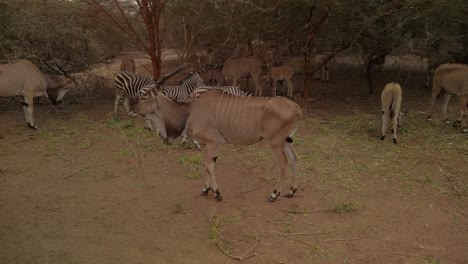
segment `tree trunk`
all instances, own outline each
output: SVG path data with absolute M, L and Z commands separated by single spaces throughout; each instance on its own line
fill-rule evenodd
M 373 94 L 372 74 L 372 65 L 373 63 L 371 59 L 369 59 L 366 67 L 366 71 L 368 86 L 368 90 L 369 94 Z

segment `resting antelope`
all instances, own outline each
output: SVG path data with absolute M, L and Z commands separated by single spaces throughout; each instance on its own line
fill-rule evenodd
M 292 146 L 292 137 L 296 130 L 299 121 L 302 115 L 302 111 L 298 105 L 292 101 L 283 97 L 244 97 L 234 96 L 219 90 L 198 88 L 195 92 L 195 99 L 191 102 L 190 107 L 180 106 L 173 108 L 171 113 L 167 113 L 164 105 L 168 100 L 164 95 L 159 93 L 154 87 L 141 96 L 141 100 L 132 105 L 132 110 L 143 115 L 151 113 L 158 115 L 164 113 L 176 123 L 182 124 L 186 122 L 186 131 L 189 136 L 206 145 L 205 168 L 208 174 L 206 184 L 202 191 L 202 195 L 207 195 L 210 190 L 214 193 L 217 200 L 222 200 L 221 194 L 216 183 L 214 172 L 214 166 L 222 145 L 227 143 L 245 145 L 253 144 L 263 139 L 267 141 L 273 153 L 274 158 L 279 166 L 280 171 L 276 186 L 269 198 L 269 202 L 274 202 L 281 193 L 281 181 L 285 174 L 286 163 L 290 163 L 292 174 L 292 186 L 285 197 L 293 197 L 298 188 L 297 169 L 297 157 Z
M 444 93 L 443 101 L 441 107 L 444 120 L 446 122 L 448 121 L 447 108 L 448 103 L 450 99 L 451 95 L 460 95 L 468 93 L 468 65 L 462 64 L 441 64 L 434 72 L 433 78 L 432 99 L 428 119 L 430 120 L 432 116 L 433 112 L 433 107 L 436 100 L 443 91 Z M 463 117 L 461 112 L 459 119 L 455 123 L 462 122 Z
M 135 73 L 135 61 L 130 57 L 129 56 L 125 56 L 122 60 L 120 67 L 120 71 L 123 71 Z
M 225 61 L 220 78 L 217 85 L 220 86 L 225 84 L 227 80 L 232 80 L 232 86 L 236 86 L 240 78 L 247 77 L 251 77 L 254 83 L 255 87 L 255 96 L 262 96 L 262 87 L 259 82 L 262 72 L 263 65 L 262 61 L 256 58 L 252 57 L 241 57 L 237 58 L 231 57 Z
M 382 107 L 382 127 L 381 140 L 384 140 L 387 129 L 388 121 L 391 120 L 392 122 L 393 144 L 397 144 L 397 139 L 396 132 L 397 126 L 403 126 L 405 119 L 404 113 L 400 112 L 402 97 L 402 91 L 400 85 L 393 82 L 386 85 L 383 90 L 381 95 Z
M 21 103 L 24 111 L 26 122 L 29 128 L 37 129 L 33 114 L 33 97 L 42 96 L 48 97 L 54 105 L 58 104 L 66 93 L 70 90 L 69 84 L 75 82 L 74 78 L 57 65 L 58 69 L 63 73 L 63 76 L 53 75 L 42 73 L 38 67 L 31 62 L 26 60 L 19 60 L 14 62 L 0 65 L 0 97 L 5 97 L 20 96 Z

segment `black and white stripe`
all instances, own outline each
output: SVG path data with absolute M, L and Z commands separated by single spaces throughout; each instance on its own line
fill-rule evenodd
M 191 95 L 195 89 L 201 86 L 205 85 L 202 79 L 198 73 L 195 72 L 190 74 L 190 76 L 182 81 L 180 86 L 163 86 L 162 93 L 169 98 L 179 103 L 188 103 Z
M 123 98 L 124 104 L 128 114 L 132 114 L 130 110 L 130 100 L 137 99 L 139 92 L 143 87 L 156 84 L 156 82 L 153 78 L 141 75 L 136 74 L 131 72 L 125 72 L 125 71 L 117 74 L 114 80 L 114 85 L 116 89 L 116 96 L 114 108 L 114 114 L 116 113 L 118 108 L 119 103 Z

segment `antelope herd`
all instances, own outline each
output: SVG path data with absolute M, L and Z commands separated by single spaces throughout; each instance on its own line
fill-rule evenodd
M 193 138 L 198 148 L 200 143 L 206 146 L 205 165 L 207 180 L 201 194 L 206 196 L 211 190 L 218 201 L 222 199 L 215 177 L 214 168 L 222 144 L 232 144 L 247 145 L 263 140 L 267 142 L 279 167 L 279 176 L 275 188 L 267 200 L 273 202 L 278 198 L 282 190 L 282 180 L 285 176 L 286 164 L 291 165 L 292 183 L 285 197 L 292 198 L 298 189 L 297 170 L 297 156 L 292 146 L 294 134 L 298 127 L 302 114 L 301 108 L 292 100 L 294 93 L 294 77 L 305 72 L 307 66 L 301 57 L 286 58 L 279 62 L 272 50 L 267 49 L 261 56 L 231 56 L 225 60 L 217 80 L 217 85 L 213 86 L 219 59 L 212 50 L 197 53 L 192 65 L 195 70 L 186 71 L 186 78 L 177 86 L 164 86 L 164 82 L 173 75 L 183 70 L 183 66 L 157 80 L 135 73 L 135 60 L 128 56 L 123 58 L 120 68 L 121 72 L 116 75 L 115 80 L 116 96 L 114 104 L 114 115 L 118 110 L 118 106 L 123 99 L 127 114 L 143 116 L 149 129 L 156 132 L 166 144 L 171 139 L 182 136 L 185 140 L 187 136 Z M 33 97 L 46 96 L 55 104 L 62 100 L 64 96 L 76 83 L 75 78 L 56 64 L 55 68 L 46 63 L 47 67 L 62 75 L 52 75 L 43 73 L 31 61 L 19 60 L 0 65 L 0 97 L 8 97 L 19 96 L 24 112 L 27 125 L 33 129 L 38 129 L 33 114 Z M 467 124 L 468 114 L 468 66 L 464 64 L 441 64 L 433 73 L 432 97 L 428 119 L 432 116 L 434 103 L 439 96 L 443 95 L 442 109 L 443 119 L 447 120 L 447 105 L 452 95 L 456 95 L 459 100 L 459 116 L 455 123 L 461 123 L 464 132 L 468 132 Z M 391 119 L 393 143 L 397 144 L 397 127 L 402 126 L 406 118 L 405 111 L 401 111 L 402 99 L 402 87 L 397 83 L 392 82 L 386 85 L 381 93 L 382 115 L 382 129 L 380 139 L 385 139 L 388 123 Z M 242 77 L 252 81 L 255 88 L 255 97 L 240 89 L 240 81 Z M 316 79 L 329 81 L 329 63 L 323 65 L 315 74 Z M 286 97 L 276 96 L 279 92 L 278 83 L 286 82 Z M 263 87 L 271 87 L 271 96 L 265 98 Z M 321 55 L 317 55 L 311 62 L 320 65 Z M 212 86 L 207 86 L 200 74 L 205 75 L 205 81 Z

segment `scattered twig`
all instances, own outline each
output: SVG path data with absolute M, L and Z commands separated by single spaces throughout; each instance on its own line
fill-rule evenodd
M 406 254 L 402 253 L 388 252 L 389 253 L 395 255 L 405 256 L 410 257 L 423 259 L 427 259 L 427 257 L 420 256 L 416 255 Z
M 463 196 L 463 192 L 462 185 L 459 180 L 458 178 L 453 175 L 447 173 L 443 171 L 441 167 L 439 167 L 439 169 L 446 178 L 447 182 L 448 181 L 451 188 L 455 193 L 456 195 L 460 197 Z M 455 182 L 456 184 L 453 183 Z M 462 189 L 461 191 L 459 190 Z
M 327 209 L 321 208 L 323 209 L 306 210 L 302 210 L 286 209 L 282 209 L 282 211 L 295 214 L 304 213 L 313 213 L 323 211 L 328 211 L 331 209 Z
M 365 235 L 358 237 L 346 239 L 329 239 L 323 240 L 326 242 L 342 241 L 352 241 L 362 239 L 367 237 L 368 235 L 368 233 L 365 234 Z
M 258 189 L 269 184 L 273 179 L 272 177 L 271 179 L 270 179 L 262 184 L 253 188 L 247 190 L 241 191 L 239 192 L 243 194 L 244 194 Z
M 306 242 L 292 237 L 287 235 L 288 234 L 284 234 L 279 232 L 273 231 L 273 233 L 277 233 L 276 234 L 283 237 L 294 241 L 306 245 L 310 247 L 314 245 L 311 244 Z
M 239 256 L 235 256 L 231 254 L 223 247 L 218 239 L 215 240 L 215 243 L 217 246 L 222 252 L 224 254 L 232 259 L 242 261 L 250 258 L 256 256 L 256 252 L 250 253 L 252 251 L 257 247 L 258 240 L 257 237 L 254 246 L 249 249 Z M 214 225 L 212 221 L 212 219 L 216 209 L 216 207 L 215 207 L 212 212 L 210 216 L 206 209 L 204 205 L 203 208 L 209 222 L 210 226 Z M 222 238 L 222 237 L 219 233 L 218 236 Z
M 105 165 L 111 163 L 111 161 L 107 161 L 109 162 L 100 163 L 100 164 L 95 163 L 84 168 L 83 168 L 78 171 L 74 173 L 63 176 L 62 178 L 65 179 L 69 178 L 86 170 L 94 167 L 97 167 Z
M 323 232 L 319 232 L 303 233 L 293 233 L 287 234 L 275 231 L 271 231 L 274 233 L 282 236 L 301 236 L 314 235 L 318 235 L 323 234 Z
M 376 255 L 374 255 L 375 261 L 376 259 L 377 264 L 381 264 L 380 263 Z

